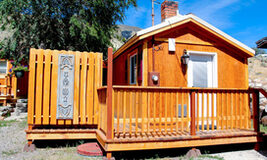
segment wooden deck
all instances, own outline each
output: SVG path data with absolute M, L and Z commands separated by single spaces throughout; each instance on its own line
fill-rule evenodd
M 99 142 L 106 152 L 118 151 L 135 150 L 154 149 L 173 148 L 194 147 L 201 146 L 214 145 L 225 144 L 248 143 L 256 143 L 260 141 L 258 138 L 258 133 L 252 130 L 245 130 L 239 129 L 230 130 L 200 131 L 195 133 L 197 134 L 193 136 L 187 131 L 183 131 L 170 133 L 158 132 L 153 133 L 149 134 L 119 134 L 115 134 L 114 139 L 107 139 L 105 134 L 101 130 L 95 129 L 32 129 L 27 129 L 26 132 L 28 141 L 39 140 L 79 139 L 94 139 Z
M 103 132 L 98 130 L 96 135 L 98 141 L 102 146 L 106 152 L 119 151 L 136 150 L 157 149 L 176 148 L 193 147 L 215 145 L 229 144 L 246 143 L 256 143 L 260 141 L 256 132 L 249 130 L 235 130 L 213 131 L 202 131 L 198 132 L 193 136 L 189 134 L 191 133 L 186 131 L 182 132 L 178 132 L 175 134 L 163 134 L 161 133 L 141 135 L 128 135 L 124 136 L 122 135 L 116 136 L 112 139 L 108 140 Z

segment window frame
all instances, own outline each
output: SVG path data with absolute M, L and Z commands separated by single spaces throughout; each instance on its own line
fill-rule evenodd
M 135 53 L 130 56 L 129 57 L 129 67 L 130 65 L 129 70 L 129 84 L 132 85 L 136 85 L 137 83 L 137 71 L 138 63 L 137 65 L 138 59 L 137 61 L 138 58 L 137 53 Z M 135 57 L 136 56 L 135 62 L 136 60 L 135 64 L 136 72 L 133 74 L 135 74 L 135 78 L 133 84 L 132 81 L 132 58 Z M 134 70 L 133 71 L 134 73 Z
M 0 60 L 2 62 L 6 62 L 6 72 L 4 73 L 0 73 L 0 75 L 4 75 L 8 74 L 8 61 L 6 60 Z

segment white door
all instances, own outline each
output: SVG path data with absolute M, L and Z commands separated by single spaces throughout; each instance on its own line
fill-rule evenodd
M 206 53 L 207 54 L 195 53 L 191 53 L 189 62 L 188 67 L 188 86 L 191 87 L 210 88 L 217 87 L 217 60 L 214 54 L 210 54 Z M 209 128 L 211 127 L 212 107 L 211 101 L 212 99 L 211 94 L 204 93 L 206 94 L 199 94 L 199 99 L 198 104 L 196 104 L 196 117 L 197 115 L 197 105 L 199 109 L 198 113 L 199 121 L 199 126 L 201 130 L 202 128 L 202 124 L 204 124 L 205 131 L 207 128 L 207 123 L 209 124 Z M 213 114 L 215 118 L 216 116 L 216 95 L 214 95 L 214 112 Z M 204 104 L 202 108 L 202 105 L 202 96 L 204 96 Z M 209 105 L 207 105 L 207 96 L 209 96 Z M 202 123 L 202 117 L 204 117 L 204 122 Z M 196 96 L 196 101 L 197 99 L 197 94 Z M 216 121 L 214 124 L 216 125 Z
M 213 64 L 212 62 L 213 56 L 208 55 L 192 54 L 191 53 L 190 57 L 188 69 L 189 72 L 188 73 L 189 87 L 199 87 L 204 88 L 213 87 Z

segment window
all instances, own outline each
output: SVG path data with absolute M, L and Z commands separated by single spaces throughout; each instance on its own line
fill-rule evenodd
M 0 61 L 0 74 L 6 74 L 7 72 L 7 61 Z
M 133 55 L 130 57 L 130 84 L 136 84 L 137 69 L 137 54 Z

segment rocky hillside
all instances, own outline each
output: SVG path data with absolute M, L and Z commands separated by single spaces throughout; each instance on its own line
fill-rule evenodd
M 255 57 L 249 58 L 248 71 L 249 69 L 249 86 L 252 87 L 257 87 L 264 88 L 267 92 L 267 57 L 263 56 L 257 56 Z M 265 110 L 266 107 L 267 109 L 267 100 L 264 96 L 260 94 L 260 109 L 261 111 Z
M 116 51 L 125 41 L 126 41 L 137 32 L 143 29 L 140 29 L 142 28 L 132 26 L 124 25 L 120 24 L 122 25 L 118 25 L 118 30 L 116 36 L 111 40 L 112 44 Z

